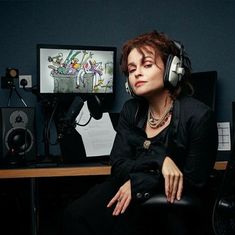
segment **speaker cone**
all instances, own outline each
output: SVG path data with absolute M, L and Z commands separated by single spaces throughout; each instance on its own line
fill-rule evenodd
M 6 146 L 9 151 L 10 152 L 14 154 L 23 155 L 28 152 L 32 148 L 33 144 L 33 136 L 31 132 L 27 129 L 23 128 L 12 128 L 7 134 L 5 138 L 5 142 Z

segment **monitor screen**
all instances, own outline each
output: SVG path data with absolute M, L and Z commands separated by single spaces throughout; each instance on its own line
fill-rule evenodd
M 37 46 L 38 80 L 40 94 L 113 94 L 114 90 L 116 53 L 116 47 L 103 47 L 81 46 L 58 45 L 38 44 Z

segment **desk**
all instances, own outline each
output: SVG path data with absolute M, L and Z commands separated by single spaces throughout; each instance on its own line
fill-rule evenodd
M 110 166 L 105 166 L 101 165 L 99 166 L 88 166 L 66 167 L 61 167 L 31 168 L 9 169 L 0 169 L 0 179 L 23 178 L 30 178 L 30 185 L 31 205 L 32 227 L 32 235 L 36 235 L 39 234 L 38 215 L 38 211 L 37 204 L 38 204 L 36 179 L 42 177 L 55 177 L 78 176 L 89 176 L 106 175 L 110 175 Z
M 110 166 L 104 165 L 100 166 L 84 166 L 62 167 L 57 167 L 35 168 L 31 168 L 9 169 L 0 169 L 0 179 L 21 178 L 28 178 L 49 177 L 56 177 L 77 176 L 86 176 L 105 175 L 109 175 L 110 173 Z M 215 163 L 214 168 L 216 170 L 225 170 L 227 165 L 227 161 L 219 161 Z
M 55 177 L 76 176 L 86 176 L 105 175 L 109 175 L 110 173 L 110 166 L 78 166 L 76 167 L 64 167 L 34 168 L 30 168 L 10 169 L 0 169 L 0 179 L 21 178 L 30 178 L 49 177 Z
M 105 175 L 109 175 L 111 170 L 110 166 L 101 165 L 99 166 L 84 166 L 62 167 L 57 167 L 35 168 L 31 168 L 9 169 L 0 169 L 0 179 L 21 178 L 30 178 L 30 183 L 31 187 L 30 191 L 31 197 L 31 203 L 32 225 L 32 235 L 37 235 L 39 230 L 38 221 L 37 194 L 36 179 L 42 177 L 55 177 L 78 176 L 90 176 Z M 227 160 L 222 162 L 216 162 L 214 168 L 214 169 L 219 170 L 225 170 L 227 165 Z

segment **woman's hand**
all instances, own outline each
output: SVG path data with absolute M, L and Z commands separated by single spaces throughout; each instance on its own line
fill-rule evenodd
M 110 201 L 107 206 L 107 207 L 111 207 L 114 203 L 116 203 L 115 210 L 114 208 L 113 214 L 114 216 L 118 216 L 120 213 L 123 214 L 129 205 L 131 200 L 131 183 L 129 179 L 125 184 L 122 185 L 116 194 Z
M 183 187 L 183 175 L 182 173 L 170 157 L 166 157 L 163 163 L 162 169 L 162 173 L 164 177 L 165 181 L 165 193 L 168 201 L 172 203 L 173 203 L 175 199 L 180 200 L 181 198 Z

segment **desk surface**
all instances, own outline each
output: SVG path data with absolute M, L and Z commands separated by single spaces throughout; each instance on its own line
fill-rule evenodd
M 51 167 L 31 168 L 9 169 L 0 169 L 0 179 L 19 178 L 29 178 L 50 177 L 54 177 L 75 176 L 88 176 L 105 175 L 109 175 L 111 171 L 111 167 L 106 165 L 100 165 L 98 166 L 77 166 L 67 167 L 69 166 L 63 167 Z M 224 170 L 226 169 L 227 161 L 223 161 L 219 162 L 216 162 L 214 168 L 214 169 L 219 170 Z
M 110 173 L 110 166 L 77 166 L 75 167 L 56 167 L 36 168 L 31 168 L 11 169 L 0 169 L 0 179 L 8 178 L 27 178 L 36 177 L 34 178 L 43 177 L 52 177 L 73 176 L 86 176 L 105 175 L 109 175 Z

